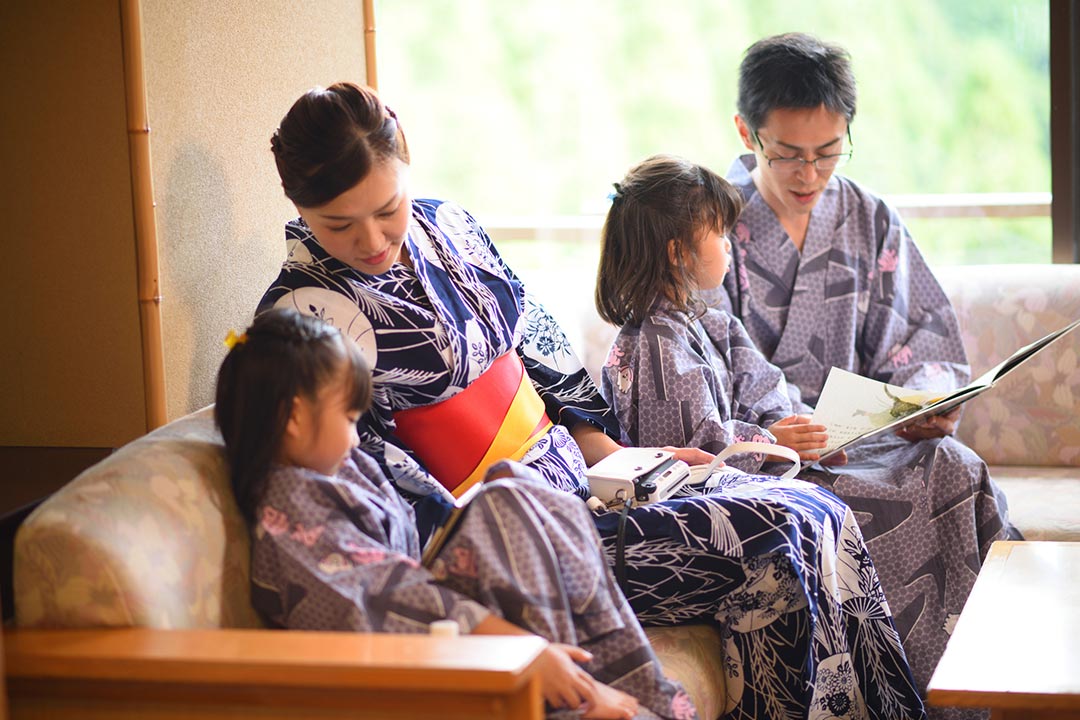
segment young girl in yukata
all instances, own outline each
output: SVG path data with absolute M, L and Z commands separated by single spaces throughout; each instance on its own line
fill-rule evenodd
M 501 462 L 490 475 L 525 477 L 488 481 L 429 570 L 422 566 L 413 508 L 400 497 L 371 458 L 358 449 L 357 420 L 372 402 L 371 374 L 357 346 L 329 323 L 288 310 L 274 310 L 261 315 L 243 336 L 230 335 L 231 349 L 220 368 L 214 416 L 223 436 L 235 497 L 252 526 L 252 604 L 272 626 L 295 629 L 379 632 L 427 632 L 431 622 L 451 618 L 467 633 L 513 635 L 534 633 L 550 640 L 542 659 L 542 688 L 550 711 L 594 718 L 697 717 L 685 691 L 665 678 L 634 614 L 612 580 L 600 550 L 599 538 L 583 504 L 576 498 L 531 477 L 532 471 L 517 463 Z
M 653 156 L 632 168 L 616 188 L 602 234 L 602 247 L 596 290 L 596 306 L 601 318 L 621 328 L 602 373 L 601 391 L 616 412 L 627 443 L 646 446 L 675 444 L 717 452 L 737 441 L 752 440 L 772 441 L 797 451 L 803 460 L 816 460 L 827 439 L 824 426 L 811 424 L 809 415 L 793 414 L 782 371 L 763 358 L 739 321 L 723 311 L 708 307 L 704 298 L 722 285 L 730 260 L 731 245 L 726 235 L 742 211 L 741 196 L 727 181 L 706 168 L 672 156 Z M 763 458 L 742 454 L 729 463 L 749 472 L 758 471 Z

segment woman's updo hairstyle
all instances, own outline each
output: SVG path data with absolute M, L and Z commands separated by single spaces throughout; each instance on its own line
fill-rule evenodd
M 285 195 L 298 207 L 310 208 L 323 206 L 364 179 L 374 164 L 396 158 L 408 164 L 409 155 L 405 137 L 394 113 L 384 105 L 372 89 L 349 83 L 337 83 L 327 88 L 312 88 L 294 103 L 271 138 L 271 146 Z

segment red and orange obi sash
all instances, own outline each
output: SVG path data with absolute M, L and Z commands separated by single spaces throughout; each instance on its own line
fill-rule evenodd
M 553 426 L 545 411 L 544 404 L 529 380 L 520 357 L 512 350 L 496 359 L 490 367 L 462 391 L 443 401 L 394 413 L 396 428 L 394 433 L 420 460 L 431 474 L 457 498 L 480 480 L 490 465 L 503 458 L 518 460 Z

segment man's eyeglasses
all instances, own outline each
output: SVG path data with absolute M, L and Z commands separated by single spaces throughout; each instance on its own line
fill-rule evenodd
M 765 154 L 765 150 L 756 130 L 753 130 L 753 137 L 761 149 L 762 155 L 770 168 L 785 174 L 793 174 L 809 164 L 813 165 L 817 172 L 830 172 L 845 165 L 853 156 L 853 148 L 844 153 L 823 155 L 811 160 L 807 160 L 800 157 L 777 157 L 771 158 Z M 849 126 L 847 132 L 849 147 L 853 146 Z

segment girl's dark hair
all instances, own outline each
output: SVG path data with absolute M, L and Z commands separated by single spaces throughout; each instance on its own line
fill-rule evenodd
M 676 257 L 697 256 L 696 239 L 702 231 L 717 228 L 723 233 L 733 227 L 742 209 L 743 201 L 737 189 L 709 169 L 675 156 L 655 155 L 631 168 L 621 183 L 615 183 L 615 193 L 602 230 L 600 258 L 594 300 L 600 317 L 615 325 L 640 325 L 657 298 L 666 297 L 679 309 L 696 316 L 704 312 L 704 303 L 698 298 L 692 268 L 671 261 L 668 246 L 673 239 Z
M 739 70 L 737 107 L 739 114 L 751 129 L 756 131 L 765 123 L 769 112 L 778 108 L 816 108 L 824 105 L 829 111 L 841 114 L 849 123 L 854 119 L 856 108 L 856 84 L 848 53 L 840 46 L 826 43 L 811 35 L 800 33 L 789 33 L 762 39 L 747 49 Z
M 228 352 L 219 370 L 216 392 L 215 420 L 222 435 L 234 493 L 239 506 L 249 521 L 254 521 L 255 503 L 281 445 L 294 400 L 298 395 L 314 401 L 322 389 L 331 383 L 345 383 L 349 410 L 364 412 L 370 405 L 372 392 L 370 371 L 357 345 L 343 335 L 337 328 L 318 319 L 289 309 L 272 309 L 259 316 Z
M 375 164 L 395 158 L 408 164 L 409 154 L 404 134 L 395 114 L 380 101 L 374 90 L 349 83 L 338 83 L 326 88 L 312 88 L 294 103 L 271 138 L 271 146 L 285 195 L 297 206 L 304 208 L 321 207 L 364 179 Z

